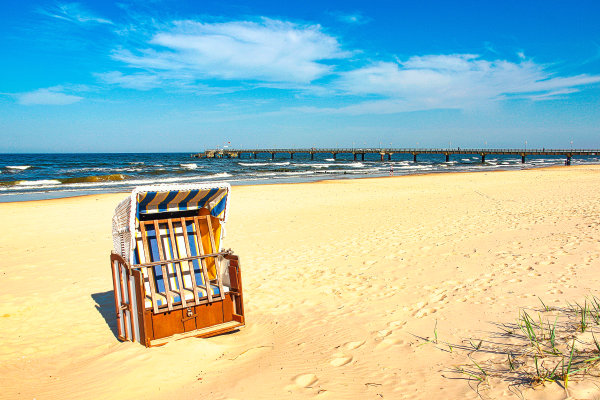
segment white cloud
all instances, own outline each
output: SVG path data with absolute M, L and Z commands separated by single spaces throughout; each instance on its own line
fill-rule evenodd
M 118 70 L 104 73 L 95 73 L 94 76 L 103 82 L 112 85 L 116 85 L 124 88 L 144 91 L 159 88 L 173 89 L 182 92 L 192 92 L 205 95 L 229 93 L 241 90 L 244 88 L 233 86 L 210 86 L 197 82 L 194 77 L 184 74 L 173 73 L 169 71 L 161 71 L 157 73 L 140 73 L 124 74 Z
M 161 79 L 156 75 L 144 73 L 138 73 L 126 75 L 118 71 L 114 71 L 110 72 L 93 74 L 98 78 L 105 83 L 117 85 L 126 88 L 141 90 L 149 90 L 160 86 L 162 83 Z
M 152 47 L 137 50 L 119 49 L 113 52 L 113 58 L 126 63 L 128 67 L 154 71 L 170 71 L 188 75 L 200 79 L 247 80 L 274 83 L 276 82 L 306 84 L 331 73 L 332 67 L 320 61 L 345 57 L 349 54 L 342 51 L 337 39 L 323 32 L 319 25 L 301 25 L 289 22 L 267 19 L 263 19 L 259 22 L 237 21 L 221 23 L 206 23 L 194 21 L 177 21 L 172 24 L 170 29 L 160 31 L 154 34 L 149 43 Z
M 465 54 L 441 55 L 416 56 L 402 62 L 377 62 L 365 67 L 343 73 L 337 82 L 337 86 L 346 93 L 363 96 L 374 96 L 379 99 L 340 109 L 350 113 L 373 112 L 385 113 L 438 108 L 472 108 L 510 98 L 527 98 L 533 100 L 547 100 L 559 94 L 566 94 L 576 92 L 578 86 L 600 83 L 600 76 L 581 75 L 566 77 L 555 77 L 541 66 L 530 61 L 515 63 L 503 60 L 487 61 L 475 55 Z
M 108 24 L 112 26 L 113 22 L 107 19 L 96 16 L 91 12 L 85 9 L 78 3 L 62 3 L 64 4 L 59 4 L 55 7 L 51 9 L 40 9 L 41 13 L 51 17 L 64 20 L 82 24 L 94 23 L 97 24 Z
M 84 98 L 82 97 L 64 93 L 61 85 L 56 87 L 38 89 L 30 92 L 15 94 L 18 102 L 23 105 L 66 105 L 78 102 Z
M 344 23 L 356 25 L 361 25 L 370 22 L 370 18 L 366 17 L 359 12 L 349 13 L 335 12 L 330 13 L 339 21 Z

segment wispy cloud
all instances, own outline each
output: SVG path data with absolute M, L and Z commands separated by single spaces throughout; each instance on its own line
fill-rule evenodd
M 140 90 L 149 90 L 161 86 L 162 81 L 156 74 L 141 73 L 137 73 L 126 75 L 118 71 L 111 71 L 113 72 L 101 73 L 95 73 L 94 75 L 103 82 L 108 84 L 122 86 L 120 87 Z
M 339 110 L 352 113 L 387 113 L 440 108 L 459 109 L 474 108 L 502 100 L 514 98 L 526 98 L 532 100 L 544 100 L 578 91 L 578 87 L 600 82 L 600 76 L 580 75 L 565 77 L 558 77 L 546 71 L 544 67 L 527 60 L 516 63 L 503 60 L 485 60 L 476 55 L 465 54 L 433 55 L 412 57 L 405 61 L 395 62 L 376 62 L 362 68 L 344 72 L 336 83 L 338 87 L 346 93 L 361 96 L 368 96 L 376 98 Z
M 39 9 L 39 12 L 45 15 L 55 18 L 81 24 L 106 24 L 113 25 L 113 22 L 107 19 L 97 16 L 90 11 L 85 9 L 80 3 L 62 3 L 50 8 L 44 9 Z
M 263 18 L 259 21 L 236 21 L 221 23 L 206 23 L 195 21 L 175 21 L 166 29 L 157 31 L 148 43 L 148 48 L 132 49 L 121 48 L 114 51 L 112 57 L 129 67 L 153 72 L 162 71 L 170 71 L 200 79 L 244 80 L 257 82 L 306 84 L 331 73 L 333 68 L 322 61 L 346 57 L 349 53 L 342 51 L 337 39 L 325 33 L 319 25 L 301 25 L 289 22 Z
M 210 86 L 199 82 L 192 76 L 165 71 L 161 71 L 154 73 L 146 73 L 142 72 L 129 74 L 124 74 L 118 71 L 103 73 L 94 73 L 94 76 L 102 82 L 111 85 L 116 85 L 124 88 L 144 91 L 161 88 L 173 91 L 186 92 L 190 92 L 207 95 L 230 93 L 243 90 L 243 88 L 236 86 Z
M 26 105 L 66 105 L 75 103 L 83 99 L 83 97 L 71 94 L 65 93 L 65 88 L 61 86 L 54 86 L 56 87 L 43 88 L 28 92 L 14 94 L 19 104 Z
M 358 12 L 348 13 L 341 12 L 331 12 L 330 14 L 339 21 L 343 23 L 356 25 L 360 25 L 365 24 L 371 21 L 371 19 L 365 16 L 361 13 L 357 11 Z

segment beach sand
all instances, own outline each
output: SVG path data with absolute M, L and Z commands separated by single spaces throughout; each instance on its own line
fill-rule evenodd
M 598 398 L 600 381 L 591 379 L 569 383 L 568 392 L 555 383 L 536 388 L 514 386 L 507 379 L 491 378 L 483 384 L 455 372 L 457 366 L 469 364 L 469 355 L 486 369 L 507 356 L 468 351 L 469 341 L 497 341 L 498 323 L 514 323 L 523 307 L 540 307 L 540 297 L 549 307 L 584 301 L 585 296 L 598 294 L 600 274 L 600 165 L 515 171 L 464 173 L 330 181 L 315 183 L 233 187 L 225 247 L 230 247 L 241 257 L 247 326 L 237 332 L 207 339 L 187 339 L 148 349 L 137 343 L 118 342 L 116 332 L 109 254 L 112 248 L 111 223 L 114 208 L 126 194 L 108 194 L 44 201 L 0 204 L 2 239 L 0 246 L 0 398 L 13 399 L 285 399 L 388 399 L 475 398 L 518 398 L 517 391 L 526 399 Z

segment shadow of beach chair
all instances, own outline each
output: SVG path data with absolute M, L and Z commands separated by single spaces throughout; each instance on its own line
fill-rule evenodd
M 219 250 L 226 220 L 230 188 L 228 183 L 215 184 L 141 187 L 134 189 L 131 195 L 117 206 L 113 220 L 113 240 L 115 250 L 111 253 L 111 257 L 118 335 L 120 340 L 138 341 L 148 347 L 166 344 L 170 340 L 188 337 L 206 337 L 233 331 L 244 325 L 243 297 L 239 258 L 230 251 Z

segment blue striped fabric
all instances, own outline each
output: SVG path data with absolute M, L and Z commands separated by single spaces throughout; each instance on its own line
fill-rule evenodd
M 193 210 L 207 207 L 214 217 L 221 218 L 225 210 L 227 202 L 228 188 L 213 188 L 204 190 L 188 190 L 156 192 L 143 192 L 138 194 L 137 203 L 137 215 L 156 213 L 160 212 Z

